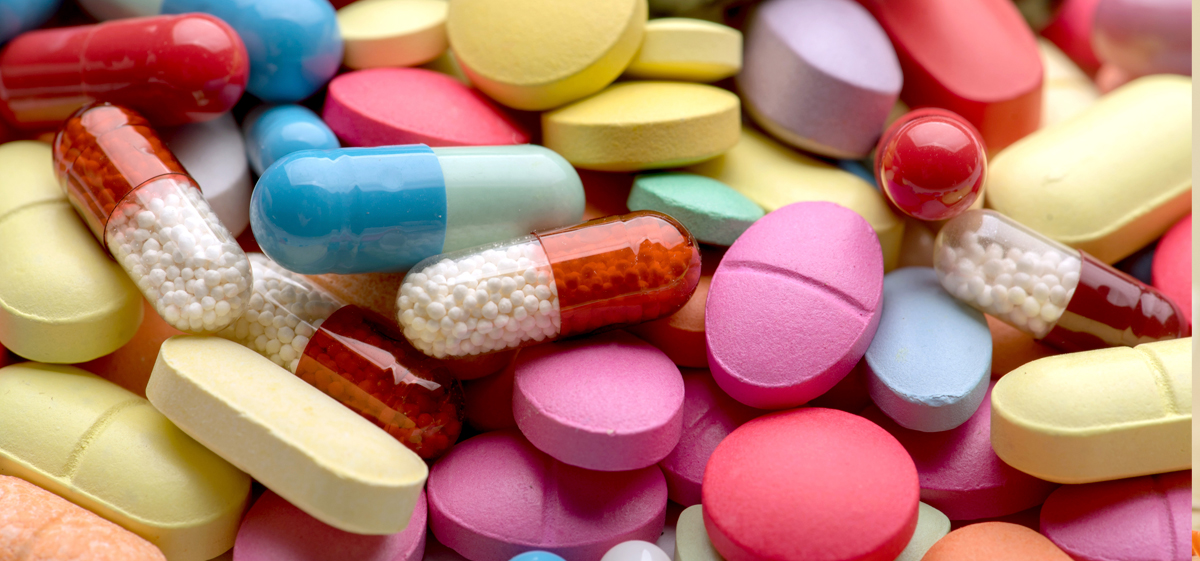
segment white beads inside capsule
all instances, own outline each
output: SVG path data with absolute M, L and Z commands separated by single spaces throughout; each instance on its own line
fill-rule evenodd
M 528 236 L 519 239 L 456 253 L 433 257 L 416 265 L 403 280 L 397 300 L 398 320 L 405 336 L 417 349 L 436 358 L 459 357 L 519 347 L 529 341 L 541 341 L 558 336 L 561 326 L 558 293 L 547 257 L 537 237 Z
M 1038 338 L 1044 337 L 1054 326 L 1064 312 L 1078 285 L 1082 264 L 1078 253 L 1026 228 L 995 212 L 975 210 L 957 217 L 945 226 L 937 239 L 934 256 L 934 265 L 943 287 L 954 296 L 980 310 L 1008 322 L 1015 327 Z
M 217 217 L 199 190 L 175 177 L 169 176 L 151 182 L 130 193 L 113 212 L 107 223 L 106 241 L 110 251 L 162 317 L 171 325 L 182 331 L 201 334 L 215 333 L 232 324 L 242 313 L 250 294 L 251 268 L 245 254 Z

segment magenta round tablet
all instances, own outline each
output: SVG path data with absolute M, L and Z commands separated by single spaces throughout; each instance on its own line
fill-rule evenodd
M 899 442 L 880 427 L 859 416 L 832 409 L 802 408 L 759 417 L 741 426 L 723 440 L 709 459 L 703 483 L 703 518 L 712 545 L 727 561 L 893 561 L 913 537 L 918 517 L 918 478 L 915 466 Z
M 724 438 L 740 425 L 759 415 L 763 412 L 744 405 L 731 398 L 718 387 L 708 371 L 695 369 L 685 369 L 683 375 L 684 386 L 683 427 L 678 445 L 659 464 L 667 480 L 669 499 L 685 507 L 701 503 L 701 487 L 706 465 L 712 453 Z
M 1064 485 L 1049 496 L 1041 511 L 1041 532 L 1076 561 L 1186 561 L 1191 558 L 1191 471 L 1180 471 L 1166 474 L 1079 485 Z
M 754 407 L 772 409 L 795 407 L 823 394 L 841 380 L 864 355 L 879 324 L 884 270 L 880 243 L 873 229 L 860 215 L 844 207 L 828 202 L 801 202 L 785 206 L 758 220 L 735 241 L 713 275 L 706 304 L 705 328 L 710 370 L 720 387 L 736 400 Z
M 545 344 L 525 349 L 516 361 L 513 397 L 513 415 L 520 430 L 538 449 L 567 464 L 600 471 L 624 471 L 651 466 L 664 458 L 674 449 L 680 438 L 684 398 L 684 382 L 677 366 L 661 350 L 621 330 L 589 337 Z
M 350 72 L 336 77 L 330 82 L 322 118 L 347 146 L 377 146 L 411 144 L 426 144 L 434 147 L 508 145 L 529 143 L 530 137 L 526 131 L 479 92 L 444 74 L 419 68 L 377 68 Z
M 324 561 L 332 559 L 352 559 L 356 561 L 421 561 L 424 554 L 427 524 L 427 505 L 424 491 L 420 494 L 408 526 L 400 532 L 389 535 L 363 535 L 345 532 L 324 524 L 300 510 L 272 491 L 268 490 L 254 504 L 244 518 L 237 534 L 233 551 L 233 561 Z
M 664 527 L 668 492 L 662 473 L 656 466 L 623 472 L 592 471 L 564 464 L 539 451 L 515 430 L 482 434 L 457 445 L 432 467 L 427 485 L 430 514 L 430 527 L 437 539 L 471 561 L 506 561 L 526 551 L 544 550 L 570 560 L 598 560 L 616 544 L 631 540 L 656 541 Z
M 1028 475 L 1004 463 L 993 451 L 990 438 L 991 402 L 989 386 L 981 404 L 965 422 L 953 429 L 940 432 L 924 432 L 904 428 L 874 406 L 863 412 L 864 417 L 876 423 L 891 434 L 902 444 L 914 461 L 919 475 L 922 501 L 939 510 L 952 520 L 970 520 L 999 517 L 1019 512 L 1042 504 L 1058 485 Z

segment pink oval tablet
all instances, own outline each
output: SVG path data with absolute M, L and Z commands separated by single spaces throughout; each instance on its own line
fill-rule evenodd
M 878 326 L 882 301 L 883 261 L 879 240 L 871 226 L 855 212 L 828 202 L 799 202 L 780 208 L 754 223 L 729 249 L 713 276 L 706 306 L 705 328 L 710 370 L 720 387 L 740 402 L 755 407 L 769 409 L 794 407 L 825 393 L 844 377 L 863 356 Z
M 524 144 L 529 142 L 529 134 L 477 91 L 444 74 L 419 68 L 377 68 L 350 72 L 336 77 L 330 83 L 322 118 L 347 146 L 379 146 L 422 143 L 433 147 Z
M 701 487 L 706 465 L 713 451 L 728 434 L 738 427 L 761 413 L 732 399 L 720 389 L 707 371 L 687 369 L 683 375 L 685 394 L 683 408 L 683 431 L 678 444 L 659 464 L 666 478 L 669 496 L 672 501 L 686 507 L 701 503 Z
M 306 514 L 272 491 L 268 490 L 250 508 L 238 531 L 232 556 L 233 561 L 323 561 L 331 559 L 352 559 L 356 561 L 421 561 L 425 548 L 427 512 L 425 492 L 420 494 L 408 526 L 400 532 L 389 535 L 363 535 L 345 532 L 327 525 Z
M 1191 558 L 1190 536 L 1191 474 L 1188 470 L 1166 474 L 1079 485 L 1064 485 L 1050 495 L 1041 511 L 1041 532 L 1076 561 L 1186 561 Z
M 430 527 L 437 539 L 471 561 L 508 561 L 519 553 L 541 549 L 571 560 L 599 560 L 609 548 L 628 540 L 656 541 L 664 527 L 668 491 L 661 471 L 655 466 L 627 472 L 603 472 L 587 470 L 563 464 L 536 449 L 516 431 L 499 431 L 478 436 L 458 444 L 432 467 L 427 486 L 430 510 Z
M 832 409 L 804 408 L 759 417 L 739 427 L 719 445 L 708 462 L 703 483 L 703 518 L 712 544 L 727 561 L 805 560 L 810 561 L 893 561 L 905 547 L 915 531 L 918 514 L 918 480 L 915 466 L 902 446 L 884 430 L 862 417 Z
M 684 383 L 678 368 L 662 351 L 622 330 L 579 339 L 545 344 L 525 349 L 516 360 L 513 397 L 513 415 L 520 430 L 538 449 L 567 464 L 600 471 L 624 471 L 651 466 L 666 457 L 679 441 L 682 425 Z
M 1152 267 L 1152 283 L 1178 305 L 1189 323 L 1192 319 L 1192 219 L 1190 214 L 1173 226 L 1161 239 L 1156 249 Z
M 979 407 L 966 422 L 951 430 L 940 432 L 921 432 L 902 427 L 874 406 L 863 412 L 863 416 L 879 425 L 897 439 L 912 457 L 919 475 L 921 500 L 942 512 L 952 520 L 970 520 L 1003 516 L 1019 512 L 1042 504 L 1057 485 L 1021 472 L 1004 463 L 994 452 L 990 441 L 991 397 L 992 381 Z

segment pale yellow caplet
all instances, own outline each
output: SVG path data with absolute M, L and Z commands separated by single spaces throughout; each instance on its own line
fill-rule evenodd
M 250 490 L 250 478 L 182 432 L 144 399 L 106 380 L 74 367 L 27 362 L 0 368 L 0 474 L 18 476 L 87 509 L 135 533 L 157 546 L 170 561 L 207 561 L 232 547 Z
M 683 510 L 678 519 L 676 526 L 676 544 L 674 554 L 674 561 L 724 561 L 723 556 L 713 547 L 704 525 L 702 505 L 694 505 Z
M 544 145 L 558 153 L 575 167 L 605 171 L 632 171 L 688 165 L 716 157 L 733 147 L 738 141 L 740 125 L 740 103 L 737 96 L 725 90 L 703 84 L 647 81 L 616 84 L 593 96 L 542 115 Z
M 379 535 L 396 533 L 406 527 L 428 475 L 427 465 L 413 452 L 377 426 L 259 354 L 234 342 L 215 337 L 177 336 L 163 342 L 146 391 L 152 404 L 185 432 L 314 518 L 346 532 Z
M 449 41 L 457 59 L 474 85 L 500 103 L 522 110 L 548 110 L 582 98 L 601 90 L 621 74 L 639 48 L 648 14 L 646 0 L 456 0 L 450 3 L 447 25 Z
M 743 38 L 740 31 L 717 23 L 692 18 L 662 18 L 650 20 L 646 25 L 642 45 L 624 73 L 630 76 L 647 79 L 666 79 L 711 82 L 735 75 L 741 69 L 743 56 Z
M 1044 70 L 1041 127 L 1051 126 L 1066 120 L 1085 110 L 1096 102 L 1101 96 L 1095 84 L 1077 65 L 1052 43 L 1044 38 L 1038 38 L 1038 47 Z
M 41 142 L 21 141 L 0 144 L 0 343 L 27 359 L 52 363 L 80 363 L 114 352 L 132 338 L 142 321 L 142 295 L 123 269 L 108 255 L 75 212 L 54 177 L 51 146 Z
M 414 66 L 430 62 L 444 53 L 448 46 L 445 26 L 448 9 L 447 0 L 360 0 L 337 10 L 337 21 L 344 44 L 344 63 L 348 68 L 359 69 L 381 67 Z
M 1039 130 L 1000 152 L 990 163 L 986 183 L 986 205 L 1059 242 L 1087 252 L 1106 263 L 1114 263 L 1154 240 L 1191 211 L 1192 88 L 1189 76 L 1156 75 L 1137 79 L 1105 96 L 1089 108 L 1066 121 Z
M 1112 480 L 1191 468 L 1192 369 L 1192 339 L 1183 339 L 1060 355 L 1036 360 L 1008 373 L 998 381 L 992 392 L 991 440 L 994 451 L 1006 464 L 1036 477 L 1057 483 L 1074 484 Z
M 945 514 L 933 507 L 923 502 L 919 502 L 918 522 L 913 535 L 906 546 L 893 561 L 921 561 L 927 551 L 939 540 L 951 531 L 951 522 Z
M 803 201 L 826 201 L 835 203 L 857 212 L 872 226 L 879 238 L 886 270 L 892 270 L 897 264 L 904 232 L 904 222 L 890 210 L 883 196 L 861 178 L 782 145 L 751 128 L 743 127 L 739 143 L 721 157 L 691 167 L 687 170 L 716 179 L 735 189 L 769 212 L 790 204 Z

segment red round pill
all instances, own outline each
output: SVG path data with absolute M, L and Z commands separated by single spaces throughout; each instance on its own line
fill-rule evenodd
M 923 108 L 909 112 L 890 126 L 881 138 L 876 150 L 875 174 L 881 188 L 896 207 L 904 213 L 921 220 L 947 220 L 968 209 L 980 195 L 986 175 L 987 159 L 983 140 L 973 126 L 953 112 L 935 108 Z

